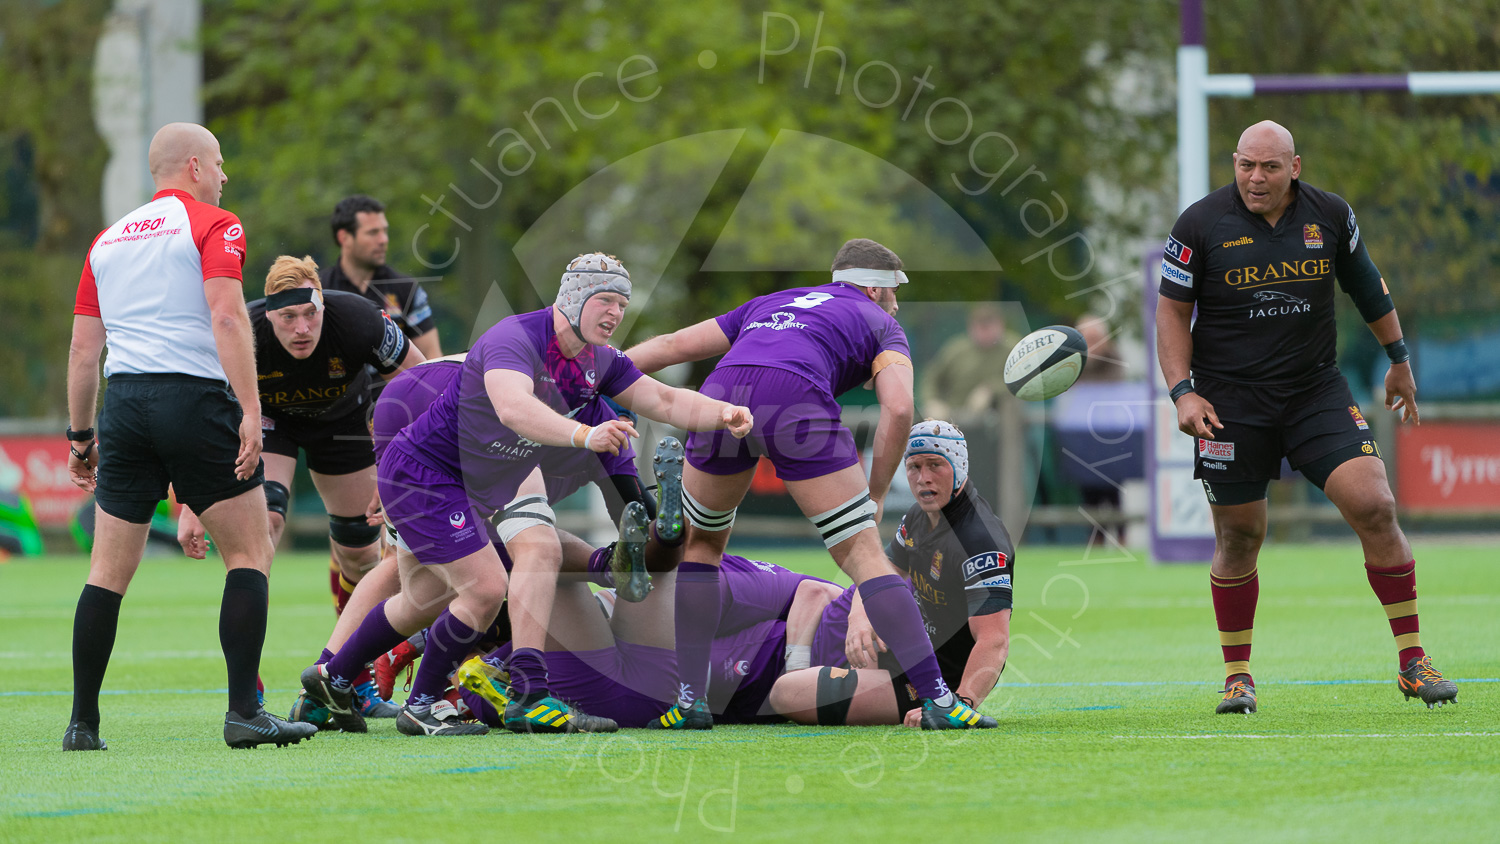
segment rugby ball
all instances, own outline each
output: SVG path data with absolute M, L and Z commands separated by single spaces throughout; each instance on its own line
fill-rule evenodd
M 1054 325 L 1033 332 L 1022 339 L 1007 356 L 1004 368 L 1004 382 L 1011 393 L 1026 401 L 1038 401 L 1053 398 L 1068 390 L 1079 378 L 1087 358 L 1087 346 L 1081 334 L 1070 326 Z

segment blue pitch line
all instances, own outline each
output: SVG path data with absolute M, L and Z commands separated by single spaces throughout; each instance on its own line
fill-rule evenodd
M 17 813 L 16 817 L 49 818 L 68 817 L 82 815 L 111 813 L 116 810 L 97 808 L 47 811 L 38 811 Z

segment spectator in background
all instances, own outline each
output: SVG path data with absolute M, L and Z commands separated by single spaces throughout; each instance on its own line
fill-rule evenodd
M 356 293 L 370 300 L 387 312 L 427 360 L 441 356 L 438 334 L 426 293 L 416 280 L 392 269 L 386 263 L 389 233 L 384 203 L 365 195 L 354 195 L 341 200 L 334 210 L 331 220 L 332 235 L 340 250 L 340 259 L 322 270 L 321 283 L 324 290 Z
M 1004 383 L 1003 360 L 1009 350 L 1003 313 L 997 303 L 984 302 L 975 304 L 969 314 L 967 334 L 950 340 L 924 369 L 920 393 L 922 415 L 938 418 L 952 418 L 956 413 L 991 411 L 1000 407 L 1001 398 L 1007 391 Z

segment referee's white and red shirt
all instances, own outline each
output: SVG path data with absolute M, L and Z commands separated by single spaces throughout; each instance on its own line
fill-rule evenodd
M 80 279 L 74 313 L 102 318 L 108 351 L 104 376 L 131 373 L 178 373 L 225 381 L 225 374 L 219 360 L 203 283 L 215 277 L 241 279 L 247 244 L 242 226 L 234 213 L 195 199 L 185 191 L 166 189 L 101 233 L 92 244 Z

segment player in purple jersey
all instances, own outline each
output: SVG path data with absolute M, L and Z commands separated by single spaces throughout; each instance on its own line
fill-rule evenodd
M 458 722 L 451 705 L 440 699 L 449 675 L 496 616 L 510 581 L 482 523 L 503 512 L 520 492 L 545 494 L 544 490 L 522 487 L 550 446 L 618 454 L 635 434 L 632 424 L 617 419 L 590 426 L 571 418 L 591 402 L 608 395 L 638 413 L 689 430 L 729 429 L 742 438 L 753 424 L 749 410 L 645 378 L 625 355 L 605 345 L 619 323 L 631 291 L 628 273 L 615 258 L 596 253 L 575 258 L 566 269 L 555 306 L 503 320 L 484 334 L 468 354 L 456 383 L 395 437 L 380 460 L 379 486 L 386 513 L 404 541 L 398 557 L 404 591 L 374 608 L 342 649 L 327 664 L 308 667 L 301 678 L 309 696 L 337 713 L 348 710 L 347 671 L 390 649 L 424 626 L 430 625 L 425 655 L 413 683 L 412 698 L 397 719 L 398 730 L 413 735 L 460 735 L 485 731 Z M 614 723 L 578 712 L 548 694 L 543 647 L 563 552 L 544 503 L 533 508 L 536 522 L 503 539 L 514 561 L 515 590 L 510 609 L 516 647 L 508 663 L 517 687 L 504 721 L 514 731 L 574 732 L 614 729 Z
M 725 355 L 701 390 L 750 407 L 759 422 L 750 437 L 738 443 L 714 434 L 690 436 L 683 499 L 689 530 L 677 581 L 676 646 L 681 675 L 678 700 L 652 727 L 711 730 L 713 719 L 702 699 L 707 689 L 710 643 L 719 618 L 718 567 L 738 505 L 745 495 L 761 455 L 769 459 L 805 515 L 815 524 L 835 561 L 855 581 L 869 618 L 925 699 L 923 726 L 942 729 L 973 726 L 944 681 L 913 596 L 882 550 L 876 529 L 883 501 L 903 452 L 913 410 L 913 374 L 906 335 L 895 319 L 897 285 L 907 282 L 899 256 L 872 239 L 846 241 L 833 260 L 833 283 L 761 296 L 720 317 L 647 341 L 629 352 L 642 371 L 654 371 L 679 362 Z M 841 423 L 837 395 L 873 377 L 881 408 L 868 483 L 851 434 Z
M 641 604 L 614 600 L 613 589 L 591 595 L 581 584 L 561 584 L 552 616 L 554 631 L 567 631 L 567 642 L 548 639 L 549 685 L 553 692 L 626 727 L 642 727 L 655 720 L 676 694 L 676 677 L 671 614 L 674 575 L 657 577 L 658 588 Z M 719 586 L 724 607 L 711 649 L 715 678 L 708 705 L 721 723 L 759 723 L 782 719 L 766 704 L 772 687 L 784 667 L 788 626 L 804 625 L 807 640 L 823 610 L 841 590 L 836 585 L 765 562 L 725 554 Z M 453 678 L 470 710 L 485 722 L 495 726 L 508 703 L 508 677 L 475 658 L 463 664 Z M 564 539 L 568 556 L 589 550 L 574 538 Z

